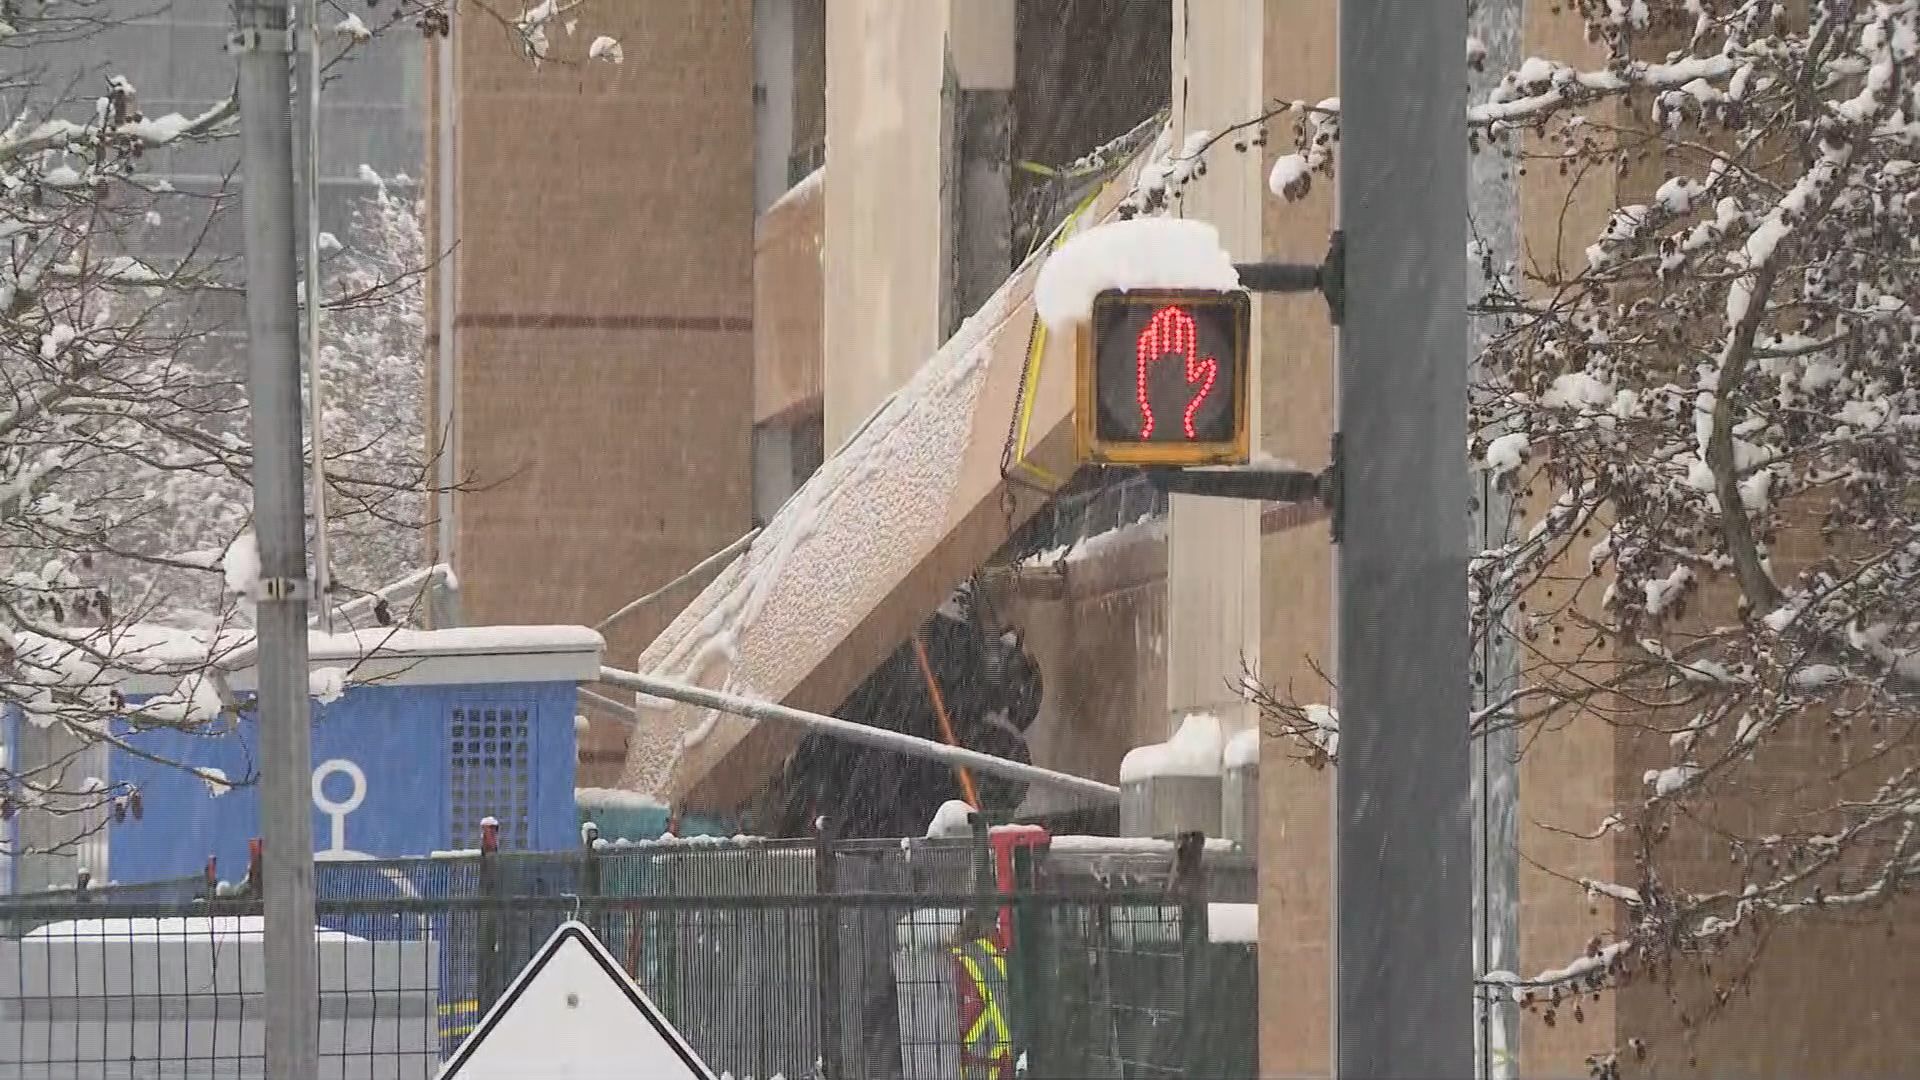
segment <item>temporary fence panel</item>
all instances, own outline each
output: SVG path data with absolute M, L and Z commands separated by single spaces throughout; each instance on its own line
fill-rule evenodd
M 901 1074 L 907 1080 L 961 1080 L 961 1059 L 953 1050 L 961 1045 L 960 1004 L 950 952 L 961 924 L 962 913 L 955 909 L 930 908 L 914 910 L 898 921 L 892 960 L 892 973 L 896 989 Z
M 1016 860 L 1016 892 L 1001 892 L 985 844 L 961 841 L 678 841 L 549 852 L 465 854 L 423 859 L 327 861 L 316 868 L 317 919 L 326 934 L 356 938 L 372 958 L 359 967 L 323 961 L 325 986 L 345 996 L 330 1054 L 355 1063 L 345 1075 L 414 1076 L 369 1063 L 420 1049 L 393 1033 L 402 1028 L 430 1045 L 419 1057 L 437 1062 L 451 1055 L 526 960 L 563 920 L 577 917 L 595 932 L 715 1070 L 743 1076 L 874 1078 L 957 1076 L 960 1065 L 959 995 L 953 944 L 1010 925 L 1005 1013 L 1031 1077 L 1251 1077 L 1254 993 L 1250 944 L 1209 944 L 1202 894 L 1161 872 L 1152 886 L 1129 885 L 1168 855 L 1137 844 L 1122 854 L 1138 871 L 1095 880 L 1068 842 L 1068 858 L 1030 854 Z M 258 916 L 258 896 L 193 899 L 182 881 L 143 887 L 0 901 L 0 936 L 15 939 L 55 920 L 130 914 L 145 917 Z M 25 1026 L 5 1030 L 16 1057 L 33 1050 L 52 1077 L 86 1076 L 107 1048 L 101 1028 L 57 1036 L 0 965 L 0 999 Z M 159 1046 L 192 1066 L 156 1076 L 255 1075 L 250 1043 L 212 1056 L 226 1071 L 201 1069 L 200 1043 Z M 192 1006 L 177 1038 L 211 1039 L 196 1017 L 209 1011 L 234 1021 L 251 982 L 234 998 L 213 982 L 188 988 L 211 1001 Z M 409 994 L 428 995 L 413 1013 L 388 1009 Z M 1207 861 L 1229 865 L 1233 853 L 1220 851 Z M 382 993 L 355 998 L 367 983 Z
M 150 1077 L 264 1078 L 264 971 L 260 916 L 186 916 L 69 919 L 45 924 L 14 940 L 0 940 L 0 1075 L 21 1080 L 143 1080 Z M 369 942 L 331 931 L 317 933 L 320 1041 L 326 1076 L 347 1080 L 431 1080 L 441 1064 L 435 1016 L 438 999 L 436 942 Z

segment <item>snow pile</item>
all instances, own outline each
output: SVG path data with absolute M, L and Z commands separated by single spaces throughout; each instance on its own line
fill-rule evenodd
M 1332 707 L 1319 703 L 1305 705 L 1300 711 L 1299 721 L 1287 734 L 1317 749 L 1331 759 L 1337 758 L 1339 743 L 1339 723 L 1337 711 Z
M 1294 200 L 1302 196 L 1310 182 L 1311 168 L 1304 155 L 1297 153 L 1290 153 L 1277 158 L 1268 178 L 1269 190 L 1277 197 Z
M 202 674 L 195 674 L 182 679 L 176 688 L 169 693 L 150 698 L 139 707 L 139 712 L 147 719 L 167 724 L 186 726 L 206 723 L 219 715 L 223 705 L 212 677 Z
M 118 134 L 153 145 L 163 145 L 177 139 L 194 125 L 195 121 L 175 112 L 155 118 L 136 120 L 120 125 L 116 130 Z
M 1621 939 L 1578 958 L 1564 966 L 1541 971 L 1523 984 L 1512 986 L 1511 991 L 1515 1001 L 1524 1001 L 1533 986 L 1563 986 L 1588 977 L 1594 973 L 1608 970 L 1632 945 L 1631 939 Z M 1511 972 L 1494 972 L 1487 975 L 1482 981 L 1489 983 L 1519 983 Z
M 615 64 L 623 63 L 624 56 L 621 44 L 615 39 L 609 36 L 602 35 L 595 38 L 589 48 L 589 55 L 591 59 L 601 60 Z
M 216 798 L 224 794 L 234 786 L 225 772 L 219 768 L 208 766 L 194 767 L 193 772 L 199 777 L 206 786 L 211 796 Z
M 223 939 L 252 942 L 261 940 L 264 933 L 264 916 L 190 917 L 81 919 L 50 923 L 25 934 L 25 940 L 44 942 L 152 943 Z M 315 927 L 316 942 L 355 942 L 365 940 L 340 931 Z
M 1223 758 L 1223 739 L 1221 723 L 1217 716 L 1205 712 L 1189 714 L 1172 737 L 1163 743 L 1138 747 L 1128 752 L 1121 762 L 1119 779 L 1122 784 L 1139 782 L 1158 777 L 1215 777 L 1220 774 Z
M 1225 768 L 1231 770 L 1257 767 L 1260 756 L 1260 728 L 1255 726 L 1237 733 L 1227 741 L 1223 755 Z
M 330 704 L 338 700 L 346 690 L 348 674 L 346 670 L 338 667 L 327 666 L 312 669 L 309 673 L 309 695 L 323 704 Z
M 1488 446 L 1485 457 L 1486 467 L 1496 476 L 1504 475 L 1520 468 L 1526 461 L 1530 448 L 1530 441 L 1526 432 L 1508 432 L 1492 440 Z
M 939 807 L 928 826 L 924 836 L 929 839 L 953 838 L 970 836 L 972 831 L 969 817 L 975 812 L 973 807 L 964 801 L 951 799 L 946 801 Z
M 1118 856 L 1142 855 L 1173 855 L 1176 846 L 1174 840 L 1154 837 L 1121 837 L 1086 835 L 1062 835 L 1050 837 L 1049 852 L 1056 855 Z M 1233 841 L 1219 837 L 1207 837 L 1202 850 L 1212 853 L 1225 853 L 1233 851 L 1236 845 Z
M 1034 294 L 1037 311 L 1051 331 L 1064 333 L 1088 319 L 1095 296 L 1109 289 L 1187 288 L 1225 291 L 1239 289 L 1239 278 L 1213 224 L 1183 218 L 1141 217 L 1098 225 L 1069 239 L 1042 264 Z
M 1258 944 L 1258 905 L 1253 903 L 1209 903 L 1208 908 L 1208 920 L 1209 942 L 1216 943 Z
M 227 589 L 247 603 L 256 602 L 259 598 L 261 563 L 256 537 L 251 531 L 239 535 L 227 549 L 221 561 L 222 569 Z
M 580 787 L 574 791 L 576 804 L 580 809 L 592 811 L 607 810 L 643 811 L 668 810 L 667 805 L 648 795 L 623 789 L 591 787 Z
M 1685 763 L 1665 769 L 1648 769 L 1643 776 L 1643 782 L 1653 788 L 1655 798 L 1662 798 L 1670 796 L 1683 789 L 1703 772 L 1697 764 Z
M 309 654 L 314 660 L 329 659 L 359 660 L 376 654 L 409 656 L 579 652 L 604 650 L 604 639 L 592 629 L 571 625 L 505 625 L 464 627 L 435 630 L 414 630 L 379 627 L 328 634 L 309 632 Z
M 683 837 L 667 832 L 654 839 L 638 840 L 623 838 L 608 839 L 603 837 L 595 840 L 592 847 L 596 851 L 624 851 L 642 849 L 707 849 L 719 847 L 736 847 L 764 843 L 767 837 L 745 834 L 726 836 L 703 834 Z M 764 852 L 765 855 L 779 857 L 811 857 L 811 848 L 776 848 Z
M 1058 546 L 1023 558 L 1019 565 L 1033 568 L 1056 569 L 1063 564 L 1075 564 L 1095 559 L 1112 549 L 1130 543 L 1164 541 L 1168 519 L 1164 516 L 1156 517 L 1150 514 L 1143 514 L 1131 523 L 1097 533 L 1072 543 Z

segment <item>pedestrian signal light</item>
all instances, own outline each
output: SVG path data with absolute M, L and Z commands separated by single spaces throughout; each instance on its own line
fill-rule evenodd
M 1075 445 L 1080 461 L 1157 467 L 1246 463 L 1248 459 L 1247 404 L 1250 358 L 1250 297 L 1245 291 L 1180 290 L 1104 291 L 1094 299 L 1089 322 L 1079 330 Z

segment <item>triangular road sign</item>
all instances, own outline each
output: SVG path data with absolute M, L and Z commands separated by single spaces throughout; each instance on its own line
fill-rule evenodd
M 546 941 L 439 1073 L 442 1080 L 715 1080 L 714 1075 L 587 927 L 576 921 L 567 921 Z

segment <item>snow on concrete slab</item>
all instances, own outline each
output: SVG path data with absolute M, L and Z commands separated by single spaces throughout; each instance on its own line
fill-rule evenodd
M 825 166 L 821 165 L 814 169 L 771 203 L 763 215 L 773 214 L 791 204 L 814 196 L 819 192 L 825 180 Z
M 575 789 L 576 806 L 584 810 L 613 810 L 644 811 L 669 809 L 666 804 L 651 796 L 625 789 L 594 787 L 580 787 Z
M 750 546 L 696 597 L 638 659 L 636 670 L 659 677 L 766 700 L 783 701 L 872 619 L 890 620 L 878 635 L 896 640 L 911 627 L 912 608 L 930 612 L 965 567 L 944 581 L 910 578 L 937 551 L 945 564 L 986 558 L 995 539 L 967 523 L 978 507 L 993 506 L 1004 481 L 998 467 L 1014 390 L 1020 382 L 1034 312 L 1029 303 L 1040 263 L 1038 255 L 1021 268 L 786 502 Z M 643 721 L 634 729 L 620 786 L 684 802 L 755 726 L 754 722 L 638 695 Z M 1034 447 L 1071 422 L 1070 352 L 1056 340 L 1046 350 L 1043 375 L 1033 397 Z M 1088 214 L 1090 222 L 1111 215 L 1133 178 L 1123 173 Z M 712 778 L 737 795 L 752 790 L 764 777 L 734 769 Z M 832 687 L 809 683 L 811 691 L 829 695 L 848 674 L 835 670 Z
M 1127 753 L 1121 762 L 1119 779 L 1122 784 L 1135 783 L 1158 777 L 1215 777 L 1220 774 L 1223 761 L 1223 738 L 1221 720 L 1211 713 L 1197 712 L 1187 716 L 1171 738 L 1164 742 L 1135 748 Z
M 1054 332 L 1065 333 L 1088 320 L 1095 296 L 1109 289 L 1187 288 L 1228 291 L 1239 288 L 1239 277 L 1214 225 L 1189 218 L 1140 217 L 1098 225 L 1068 240 L 1042 264 L 1034 296 L 1040 316 Z
M 948 507 L 973 425 L 973 408 L 984 381 L 992 334 L 1010 313 L 1004 290 L 972 317 L 945 347 L 791 497 L 754 541 L 641 656 L 640 669 L 662 677 L 751 697 L 779 696 L 818 661 L 815 648 L 844 638 L 945 531 Z M 716 710 L 698 710 L 687 724 L 685 707 L 639 694 L 639 707 L 673 720 L 666 724 L 641 722 L 630 745 L 650 750 L 637 776 L 630 751 L 627 782 L 639 790 L 659 792 L 683 752 L 702 743 L 722 720 Z M 728 718 L 739 729 L 749 722 Z

